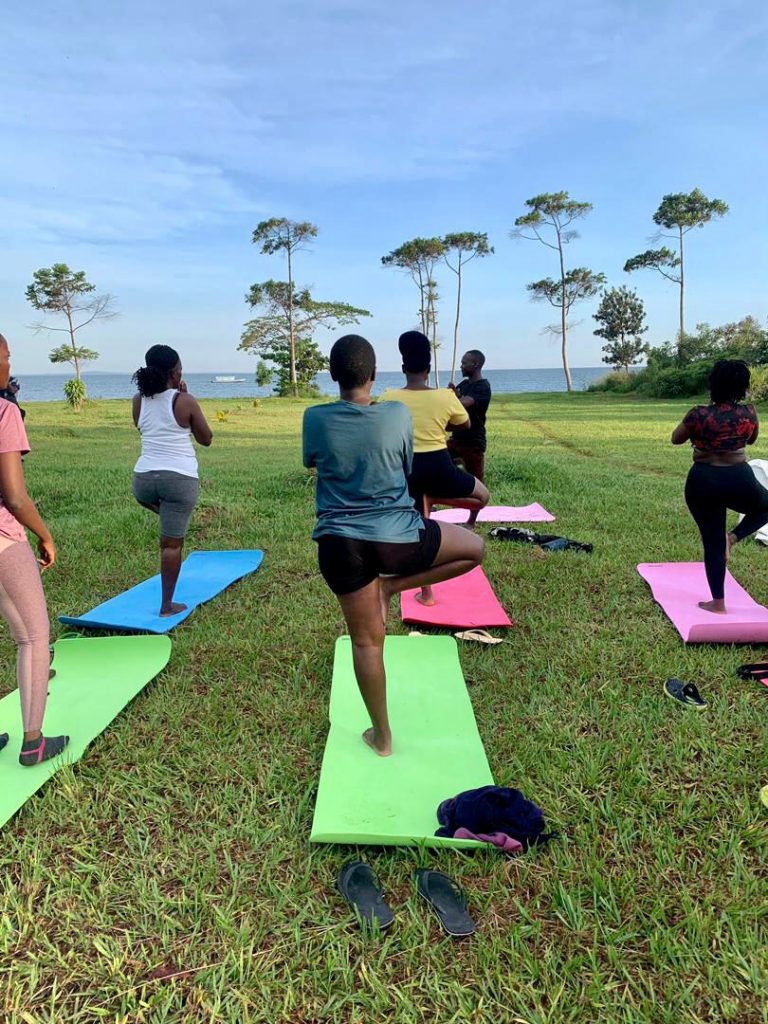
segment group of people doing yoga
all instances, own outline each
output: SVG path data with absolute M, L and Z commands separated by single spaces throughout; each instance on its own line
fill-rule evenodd
M 372 399 L 377 363 L 372 345 L 359 335 L 345 335 L 334 344 L 330 356 L 331 377 L 339 387 L 339 400 L 307 408 L 303 424 L 303 462 L 316 471 L 316 540 L 320 572 L 339 601 L 351 638 L 355 675 L 372 724 L 362 737 L 380 756 L 392 753 L 383 652 L 389 605 L 394 594 L 421 587 L 420 601 L 434 603 L 431 585 L 464 574 L 482 562 L 485 542 L 471 528 L 490 495 L 484 484 L 485 418 L 492 393 L 482 374 L 484 355 L 473 349 L 462 357 L 463 380 L 454 388 L 430 388 L 430 343 L 424 335 L 410 330 L 398 339 L 406 385 Z M 50 675 L 49 620 L 40 573 L 56 563 L 56 550 L 51 533 L 26 490 L 22 458 L 30 449 L 20 411 L 14 403 L 0 398 L 0 611 L 15 641 L 23 733 L 19 762 L 30 767 L 62 753 L 70 737 L 43 735 L 42 730 Z M 743 403 L 749 387 L 749 369 L 741 360 L 721 360 L 711 372 L 711 404 L 693 407 L 671 435 L 673 444 L 692 443 L 694 462 L 686 482 L 685 499 L 701 533 L 711 600 L 699 603 L 709 612 L 724 613 L 725 567 L 731 547 L 768 523 L 768 495 L 746 461 L 745 448 L 758 438 L 758 421 L 754 406 Z M 133 472 L 133 493 L 138 502 L 158 515 L 160 528 L 161 616 L 177 615 L 185 606 L 173 600 L 187 528 L 200 491 L 194 441 L 207 448 L 213 435 L 197 400 L 187 392 L 177 351 L 155 344 L 134 376 L 133 421 L 141 436 L 141 452 Z M 433 504 L 467 508 L 469 520 L 460 527 L 429 518 Z M 8 342 L 0 334 L 0 391 L 11 377 Z M 733 532 L 726 532 L 727 509 L 745 514 Z M 37 560 L 24 529 L 37 537 Z M 9 743 L 9 735 L 0 733 L 0 751 Z

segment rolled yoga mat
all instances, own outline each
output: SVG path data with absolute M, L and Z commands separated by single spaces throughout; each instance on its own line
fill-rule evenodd
M 160 617 L 161 590 L 159 574 L 150 578 L 80 616 L 60 616 L 58 621 L 84 629 L 103 629 L 130 632 L 153 633 L 166 633 L 188 617 L 196 607 L 217 595 L 233 583 L 258 569 L 263 559 L 262 550 L 231 550 L 227 551 L 192 551 L 183 562 L 173 600 L 188 605 L 184 611 L 174 616 Z
M 384 649 L 389 714 L 393 735 L 393 755 L 383 759 L 360 738 L 370 722 L 355 680 L 349 636 L 339 638 L 336 643 L 329 713 L 330 727 L 323 758 L 311 835 L 312 842 L 381 845 L 411 845 L 473 847 L 486 844 L 434 836 L 439 824 L 435 813 L 440 802 L 470 788 L 494 784 L 459 662 L 456 641 L 448 636 L 387 636 Z
M 59 757 L 32 767 L 20 766 L 18 756 L 23 733 L 19 695 L 17 689 L 0 699 L 0 732 L 10 733 L 10 742 L 0 753 L 0 827 L 60 768 L 80 759 L 91 741 L 107 727 L 119 713 L 167 664 L 171 651 L 171 639 L 163 636 L 132 636 L 127 637 L 69 638 L 55 642 L 53 666 L 57 673 L 49 683 L 49 694 L 44 723 L 45 735 L 69 734 L 71 741 Z
M 404 622 L 450 628 L 470 628 L 509 627 L 513 624 L 498 600 L 482 568 L 478 566 L 464 575 L 433 585 L 434 606 L 426 607 L 416 600 L 416 596 L 421 591 L 417 589 L 405 591 L 401 595 L 401 614 Z
M 695 562 L 674 563 L 644 563 L 637 566 L 639 574 L 650 585 L 654 598 L 670 619 L 685 643 L 768 643 L 768 608 L 756 603 L 728 572 L 726 572 L 725 595 L 727 614 L 719 614 L 705 611 L 698 607 L 698 602 L 709 600 L 711 596 L 703 563 Z
M 534 503 L 520 507 L 510 506 L 487 506 L 479 512 L 477 521 L 498 523 L 511 522 L 550 522 L 556 520 L 554 516 L 538 503 Z M 446 508 L 431 513 L 429 517 L 438 521 L 460 524 L 467 522 L 469 514 L 468 510 L 457 508 Z

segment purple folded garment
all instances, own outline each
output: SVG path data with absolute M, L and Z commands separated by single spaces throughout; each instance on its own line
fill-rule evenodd
M 485 833 L 476 834 L 465 828 L 459 828 L 454 834 L 454 838 L 459 839 L 469 839 L 488 843 L 509 854 L 515 854 L 523 851 L 523 845 L 517 840 L 501 832 Z

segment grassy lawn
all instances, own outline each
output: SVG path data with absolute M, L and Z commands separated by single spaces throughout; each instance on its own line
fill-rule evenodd
M 635 571 L 636 562 L 699 559 L 698 536 L 681 497 L 690 454 L 667 444 L 669 433 L 689 404 L 582 395 L 497 397 L 491 407 L 488 481 L 494 503 L 542 502 L 557 515 L 557 531 L 596 545 L 594 555 L 550 554 L 488 541 L 486 571 L 517 626 L 500 648 L 461 646 L 461 660 L 495 779 L 534 798 L 563 838 L 516 860 L 484 852 L 360 849 L 377 870 L 398 918 L 386 936 L 365 936 L 335 892 L 335 871 L 355 850 L 307 844 L 324 741 L 334 639 L 344 630 L 341 616 L 315 567 L 312 484 L 299 462 L 301 402 L 204 402 L 214 423 L 214 448 L 201 454 L 203 490 L 189 539 L 190 548 L 264 547 L 262 570 L 201 609 L 174 633 L 172 663 L 94 743 L 82 763 L 61 772 L 3 830 L 0 852 L 0 1018 L 9 1024 L 84 1024 L 91 1021 L 160 1022 L 496 1022 L 500 1024 L 675 1024 L 767 1022 L 768 927 L 766 813 L 757 792 L 768 780 L 765 731 L 768 690 L 734 677 L 737 664 L 766 657 L 760 648 L 684 647 Z M 76 417 L 57 404 L 29 406 L 28 484 L 60 543 L 60 564 L 45 577 L 51 615 L 80 612 L 156 571 L 156 521 L 130 497 L 130 477 L 138 442 L 125 402 L 99 402 Z M 474 939 L 456 945 L 414 899 L 411 872 L 422 863 L 446 870 L 464 883 L 480 929 Z M 750 542 L 736 549 L 731 568 L 757 600 L 768 603 L 768 551 Z M 660 690 L 670 675 L 696 681 L 711 705 L 701 714 L 678 708 Z M 2 693 L 13 687 L 13 647 L 1 627 Z M 390 631 L 405 631 L 393 613 Z

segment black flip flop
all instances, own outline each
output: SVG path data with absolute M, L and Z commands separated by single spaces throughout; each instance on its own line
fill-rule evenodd
M 760 680 L 768 677 L 768 662 L 761 662 L 763 663 L 743 664 L 737 668 L 736 672 L 739 677 L 746 680 L 755 679 Z
M 477 929 L 474 922 L 467 911 L 465 895 L 456 882 L 448 876 L 440 872 L 427 869 L 419 869 L 414 873 L 418 892 L 431 906 L 444 929 L 450 935 L 456 937 L 470 936 Z
M 342 867 L 337 877 L 337 886 L 341 894 L 354 909 L 361 923 L 371 926 L 375 924 L 382 929 L 387 928 L 394 920 L 394 913 L 384 900 L 382 890 L 371 867 L 360 861 L 350 861 Z
M 702 698 L 696 686 L 692 683 L 686 683 L 677 679 L 673 678 L 665 681 L 664 686 L 664 692 L 671 698 L 684 705 L 693 707 L 700 710 L 704 709 L 708 706 L 706 701 Z

